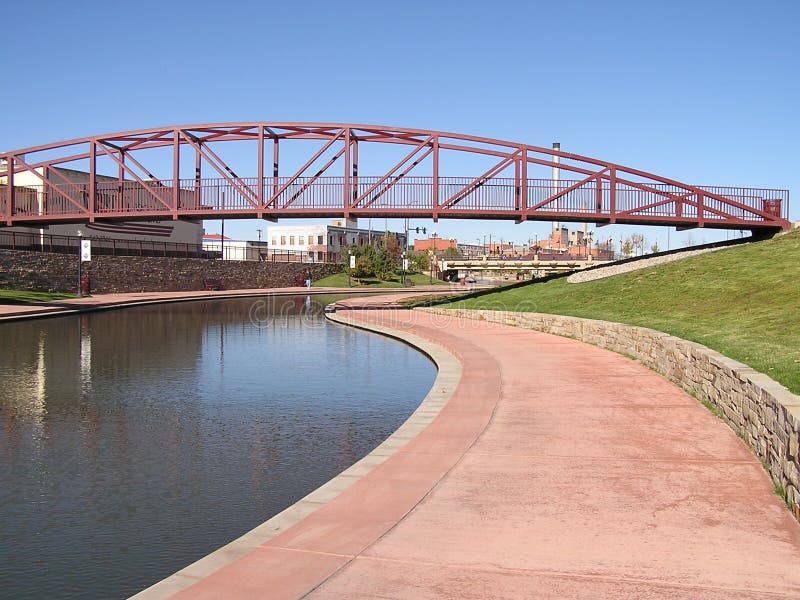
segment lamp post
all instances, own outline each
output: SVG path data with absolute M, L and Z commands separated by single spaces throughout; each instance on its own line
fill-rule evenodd
M 430 235 L 433 240 L 433 247 L 431 259 L 430 263 L 429 282 L 432 286 L 433 273 L 434 267 L 434 262 L 436 259 L 436 240 L 439 234 L 435 231 L 432 231 Z
M 408 242 L 409 228 L 408 217 L 405 220 L 405 227 L 404 248 L 401 259 L 402 263 L 402 270 L 401 285 L 405 288 L 406 282 L 406 274 L 408 257 Z
M 82 238 L 83 234 L 82 230 L 78 230 L 77 233 L 79 239 L 78 246 L 78 291 L 77 296 L 82 297 L 81 283 L 82 277 Z
M 352 287 L 351 286 L 351 281 L 352 259 L 352 255 L 350 249 L 347 250 L 348 258 L 347 272 L 348 274 L 348 288 Z

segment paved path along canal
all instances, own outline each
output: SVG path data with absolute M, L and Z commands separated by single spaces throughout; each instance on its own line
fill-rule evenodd
M 302 521 L 180 593 L 180 598 L 589 598 L 800 598 L 800 528 L 772 491 L 772 484 L 761 466 L 729 428 L 669 381 L 624 357 L 567 339 L 481 321 L 466 321 L 418 312 L 387 310 L 339 310 L 339 317 L 364 324 L 378 324 L 436 341 L 457 357 L 463 368 L 463 377 L 437 419 L 387 460 Z

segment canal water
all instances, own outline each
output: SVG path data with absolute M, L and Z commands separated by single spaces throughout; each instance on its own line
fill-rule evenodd
M 221 300 L 147 306 L 79 316 L 0 324 L 0 598 L 125 598 L 207 554 L 278 513 L 362 457 L 394 431 L 420 403 L 434 382 L 435 368 L 425 356 L 396 341 L 326 322 L 321 312 L 331 297 L 299 297 Z

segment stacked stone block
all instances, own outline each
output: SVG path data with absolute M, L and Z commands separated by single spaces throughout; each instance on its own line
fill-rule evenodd
M 226 290 L 241 289 L 290 287 L 297 285 L 297 277 L 309 271 L 315 280 L 340 271 L 342 266 L 331 264 L 318 264 L 242 261 L 228 261 L 188 258 L 119 256 L 97 255 L 93 260 L 82 265 L 82 273 L 90 278 L 91 293 L 121 293 L 155 291 L 189 291 L 206 289 L 210 285 Z M 52 253 L 44 253 L 13 250 L 0 250 L 0 288 L 24 290 L 75 293 L 78 286 L 78 256 Z

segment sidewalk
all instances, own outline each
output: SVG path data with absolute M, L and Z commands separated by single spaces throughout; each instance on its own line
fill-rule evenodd
M 400 336 L 414 335 L 434 341 L 456 356 L 464 373 L 453 389 L 431 390 L 451 397 L 430 424 L 372 470 L 302 520 L 180 592 L 177 598 L 564 598 L 747 599 L 800 597 L 800 528 L 774 493 L 767 474 L 734 433 L 693 399 L 665 379 L 628 359 L 572 340 L 481 321 L 469 321 L 412 311 L 343 309 L 336 316 L 367 326 L 388 326 Z

